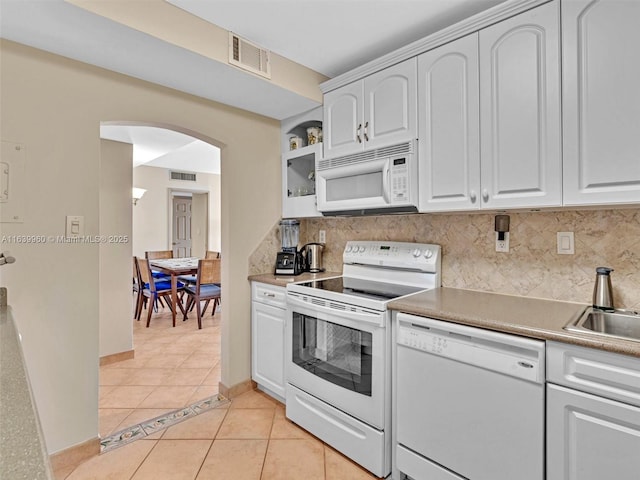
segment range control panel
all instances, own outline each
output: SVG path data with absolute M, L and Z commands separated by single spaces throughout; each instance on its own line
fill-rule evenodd
M 441 261 L 441 249 L 440 245 L 403 242 L 363 241 L 348 241 L 343 252 L 343 264 L 355 264 L 372 265 L 423 271 L 433 273 L 439 272 Z

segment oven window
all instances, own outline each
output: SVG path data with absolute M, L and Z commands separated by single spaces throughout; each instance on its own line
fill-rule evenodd
M 294 363 L 320 378 L 355 392 L 368 396 L 372 396 L 372 334 L 318 319 L 313 317 L 293 312 L 293 339 L 292 358 Z
M 326 182 L 326 197 L 327 201 L 335 201 L 366 198 L 373 198 L 383 196 L 383 189 L 382 172 L 377 172 L 327 179 Z

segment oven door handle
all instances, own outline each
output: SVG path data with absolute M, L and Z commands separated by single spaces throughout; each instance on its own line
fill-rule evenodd
M 331 308 L 313 303 L 306 302 L 297 298 L 294 294 L 287 294 L 287 303 L 289 307 L 293 305 L 302 307 L 306 309 L 311 310 L 315 313 L 323 313 L 341 317 L 356 322 L 362 322 L 373 325 L 384 327 L 384 315 L 382 312 L 370 313 L 359 311 L 355 311 Z

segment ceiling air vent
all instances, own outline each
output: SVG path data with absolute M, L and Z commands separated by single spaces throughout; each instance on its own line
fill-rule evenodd
M 175 171 L 170 171 L 170 179 L 173 180 L 189 181 L 194 182 L 196 181 L 196 175 L 195 173 L 191 173 Z
M 237 35 L 229 31 L 229 63 L 269 79 L 271 78 L 270 65 L 270 51 L 260 47 Z

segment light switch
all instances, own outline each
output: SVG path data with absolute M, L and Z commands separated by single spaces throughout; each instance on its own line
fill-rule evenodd
M 574 232 L 557 232 L 557 254 L 574 254 Z
M 65 236 L 68 238 L 76 238 L 84 235 L 84 216 L 66 216 L 66 221 Z

